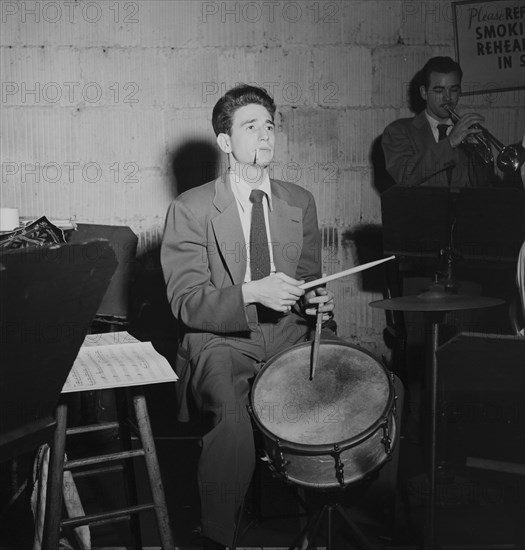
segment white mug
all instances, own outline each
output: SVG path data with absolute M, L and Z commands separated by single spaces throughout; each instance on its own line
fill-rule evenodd
M 11 231 L 19 228 L 19 214 L 17 208 L 0 208 L 0 231 Z

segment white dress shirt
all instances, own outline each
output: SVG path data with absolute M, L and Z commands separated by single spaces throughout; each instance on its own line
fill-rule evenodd
M 447 137 L 450 133 L 453 125 L 451 120 L 449 119 L 445 122 L 443 123 L 438 121 L 432 117 L 425 110 L 425 114 L 430 126 L 436 142 L 440 141 L 439 140 L 439 132 L 438 127 L 437 129 L 438 124 L 446 124 L 450 127 L 447 128 Z

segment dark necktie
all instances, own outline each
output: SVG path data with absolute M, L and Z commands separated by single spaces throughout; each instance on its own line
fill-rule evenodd
M 440 141 L 446 138 L 447 136 L 447 132 L 449 125 L 445 124 L 439 124 L 437 125 L 438 133 L 438 141 Z
M 256 189 L 251 191 L 250 198 L 252 205 L 250 236 L 250 268 L 252 280 L 257 280 L 270 275 L 270 259 L 267 233 L 262 202 L 265 195 L 263 191 Z

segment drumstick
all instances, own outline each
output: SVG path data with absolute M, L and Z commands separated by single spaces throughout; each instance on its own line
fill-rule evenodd
M 379 260 L 356 266 L 347 270 L 311 281 L 303 284 L 298 287 L 305 290 L 312 287 L 316 287 L 333 280 L 365 270 L 373 267 L 377 265 L 391 260 L 395 258 L 393 254 L 392 256 Z
M 319 304 L 316 319 L 316 323 L 315 332 L 312 350 L 312 358 L 310 366 L 310 380 L 312 380 L 315 374 L 316 367 L 317 365 L 319 352 L 323 313 L 320 309 L 321 304 Z

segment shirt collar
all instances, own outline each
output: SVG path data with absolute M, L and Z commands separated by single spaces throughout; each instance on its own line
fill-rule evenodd
M 438 130 L 437 128 L 438 124 L 446 124 L 450 126 L 452 126 L 452 122 L 450 118 L 445 122 L 443 123 L 436 120 L 436 119 L 429 115 L 429 114 L 425 109 L 425 115 L 430 125 L 432 130 L 437 134 Z
M 250 203 L 249 199 L 252 189 L 252 187 L 238 174 L 234 172 L 229 174 L 233 193 L 240 205 L 243 211 L 246 211 Z M 272 199 L 270 179 L 267 171 L 262 182 L 262 184 L 257 188 L 265 192 L 268 201 L 268 205 L 270 212 L 272 209 Z

